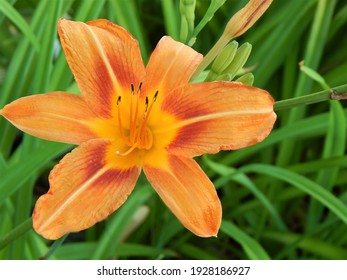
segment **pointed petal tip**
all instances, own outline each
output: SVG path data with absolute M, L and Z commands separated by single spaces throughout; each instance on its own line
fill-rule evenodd
M 175 40 L 169 36 L 163 36 L 159 41 L 156 47 L 152 53 L 146 68 L 147 74 L 147 78 L 144 84 L 144 90 L 148 89 L 157 88 L 161 92 L 169 93 L 180 85 L 187 84 L 201 62 L 203 57 L 202 55 L 190 47 L 182 43 Z
M 56 240 L 60 238 L 64 234 L 58 235 L 60 234 L 54 234 L 54 232 L 45 230 L 46 229 L 42 228 L 42 223 L 40 223 L 40 212 L 42 211 L 39 211 L 38 207 L 35 207 L 33 212 L 32 215 L 32 227 L 36 233 L 40 235 L 44 238 L 48 240 Z
M 61 17 L 63 18 L 59 18 L 58 20 L 58 24 L 60 24 L 66 22 L 64 23 L 70 22 L 71 23 L 75 21 L 73 21 L 68 19 Z
M 40 235 L 44 238 L 48 240 L 56 240 L 63 236 L 65 234 L 56 234 L 55 232 L 44 230 L 46 229 L 41 228 L 39 224 L 37 224 L 37 222 L 38 218 L 36 218 L 35 211 L 32 216 L 33 221 L 33 225 L 32 226 L 35 232 Z
M 222 216 L 222 207 L 214 186 L 208 177 L 193 159 L 182 157 L 178 157 L 174 155 L 165 155 L 167 163 L 166 166 L 154 167 L 145 162 L 143 169 L 146 177 L 163 201 L 183 225 L 190 231 L 197 236 L 205 238 L 217 235 L 221 224 Z
M 207 225 L 211 227 L 209 228 L 201 229 L 197 229 L 200 231 L 193 232 L 195 231 L 190 228 L 187 229 L 189 229 L 196 235 L 203 238 L 208 238 L 212 237 L 217 238 L 217 237 L 219 230 L 220 226 L 220 222 L 218 222 L 218 219 L 215 219 L 215 220 L 211 222 L 211 224 Z M 216 222 L 218 223 L 215 223 Z
M 58 29 L 60 28 L 62 24 L 64 24 L 68 22 L 72 22 L 64 18 L 59 18 L 57 23 Z
M 64 92 L 50 92 L 50 93 L 31 95 L 20 98 L 6 105 L 1 111 L 1 115 L 16 127 L 24 132 L 36 137 L 52 141 L 65 143 L 78 144 L 96 137 L 91 124 L 93 119 L 95 118 L 95 114 L 90 110 L 86 102 L 80 96 Z
M 64 18 L 59 18 L 57 23 L 57 27 L 58 33 L 60 38 L 62 38 L 64 33 L 64 28 L 65 30 L 66 26 L 74 22 L 69 20 L 68 20 Z
M 216 232 L 212 233 L 210 233 L 198 234 L 193 232 L 194 234 L 200 237 L 205 238 L 212 238 L 210 237 L 214 238 L 218 238 L 218 229 L 216 234 Z
M 57 26 L 58 32 L 60 36 L 64 33 L 64 29 L 68 28 L 68 26 L 71 26 L 75 24 L 79 24 L 82 23 L 82 22 L 70 20 L 65 18 L 59 18 L 57 24 Z

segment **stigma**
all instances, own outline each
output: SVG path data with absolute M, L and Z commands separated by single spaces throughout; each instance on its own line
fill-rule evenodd
M 118 96 L 116 103 L 117 107 L 118 116 L 118 126 L 121 137 L 126 145 L 130 148 L 124 152 L 116 151 L 117 156 L 126 156 L 136 149 L 144 150 L 148 150 L 152 147 L 153 143 L 153 136 L 151 131 L 148 126 L 148 122 L 153 106 L 155 103 L 159 93 L 157 90 L 154 94 L 152 100 L 149 100 L 148 96 L 146 96 L 144 101 L 144 106 L 139 102 L 143 102 L 140 98 L 142 84 L 141 82 L 136 90 L 133 84 L 131 84 L 131 92 L 130 101 L 129 116 L 128 120 L 124 120 L 124 115 L 122 115 L 121 106 L 123 106 L 122 101 L 122 97 Z M 124 128 L 128 125 L 128 129 Z M 129 123 L 123 122 L 125 121 Z

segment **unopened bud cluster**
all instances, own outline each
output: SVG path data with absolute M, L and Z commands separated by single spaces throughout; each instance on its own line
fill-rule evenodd
M 242 71 L 243 68 L 248 59 L 252 49 L 252 45 L 248 43 L 244 43 L 239 47 L 238 42 L 232 41 L 218 54 L 216 58 L 212 64 L 211 69 L 205 81 L 221 80 L 228 81 L 233 80 L 237 76 L 243 73 L 245 71 Z M 253 74 L 247 73 L 239 78 L 237 81 L 247 84 L 252 85 L 254 78 Z

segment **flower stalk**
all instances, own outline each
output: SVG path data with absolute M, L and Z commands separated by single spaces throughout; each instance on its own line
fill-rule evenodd
M 276 112 L 281 110 L 290 109 L 294 107 L 299 106 L 317 103 L 319 102 L 331 100 L 347 100 L 347 84 L 336 87 L 311 94 L 303 96 L 288 99 L 275 102 L 274 107 L 274 109 Z
M 0 240 L 0 250 L 4 248 L 10 243 L 18 238 L 24 234 L 32 228 L 32 218 L 30 217 L 25 221 L 11 231 Z

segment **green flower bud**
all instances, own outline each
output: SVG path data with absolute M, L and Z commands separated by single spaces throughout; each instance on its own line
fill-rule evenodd
M 215 81 L 231 81 L 231 75 L 229 74 L 224 74 L 217 76 L 215 79 Z
M 250 54 L 252 49 L 252 45 L 249 43 L 245 43 L 239 47 L 232 62 L 229 65 L 223 72 L 224 73 L 229 73 L 233 79 L 246 63 L 248 58 Z
M 239 42 L 233 41 L 227 45 L 221 52 L 217 57 L 213 63 L 211 69 L 213 69 L 214 72 L 219 73 L 223 73 L 224 71 L 230 64 L 233 60 L 237 52 L 238 44 L 238 43 Z
M 186 42 L 192 35 L 194 30 L 195 10 L 196 0 L 181 0 L 180 3 L 181 24 L 180 39 L 182 42 Z
M 244 75 L 243 75 L 235 81 L 238 82 L 240 82 L 244 84 L 252 86 L 254 81 L 254 75 L 252 73 L 248 73 Z
M 238 42 L 234 41 L 233 41 L 225 47 L 216 58 L 212 64 L 211 69 L 207 78 L 208 82 L 209 81 L 215 80 L 218 76 L 224 72 L 224 71 L 230 64 L 233 60 L 237 51 L 238 46 Z

